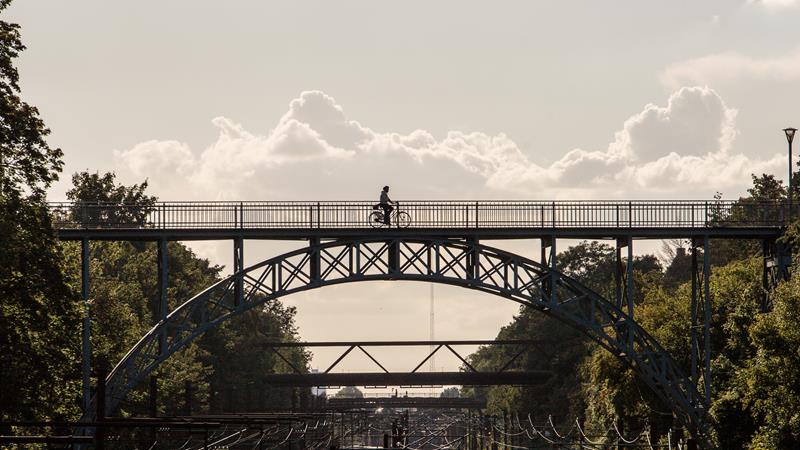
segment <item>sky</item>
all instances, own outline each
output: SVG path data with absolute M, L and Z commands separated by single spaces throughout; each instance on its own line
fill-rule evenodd
M 400 1 L 141 1 L 133 2 L 16 0 L 2 18 L 20 24 L 27 49 L 18 60 L 23 98 L 37 107 L 52 132 L 49 142 L 65 150 L 65 175 L 50 191 L 50 200 L 63 200 L 73 171 L 114 171 L 125 184 L 149 180 L 151 193 L 163 200 L 373 200 L 387 183 L 394 199 L 710 199 L 717 191 L 730 200 L 746 192 L 751 174 L 773 173 L 784 179 L 788 168 L 784 127 L 800 125 L 800 0 L 615 1 Z M 312 291 L 286 300 L 297 307 L 301 337 L 309 340 L 380 339 L 428 339 L 428 286 L 377 282 Z M 518 309 L 510 302 L 449 287 L 436 287 L 437 338 L 493 338 Z M 253 263 L 303 243 L 247 243 L 246 262 Z M 191 243 L 197 254 L 230 265 L 230 243 Z M 535 256 L 537 242 L 498 243 Z M 406 354 L 390 356 L 389 366 L 416 365 Z M 359 370 L 363 362 L 353 361 L 348 370 Z M 328 361 L 318 352 L 315 365 Z

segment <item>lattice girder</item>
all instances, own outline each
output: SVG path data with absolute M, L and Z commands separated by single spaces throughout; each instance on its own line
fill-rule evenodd
M 659 343 L 614 304 L 572 279 L 532 260 L 515 254 L 469 241 L 451 240 L 392 238 L 388 239 L 368 239 L 335 241 L 308 246 L 258 263 L 215 284 L 184 303 L 148 332 L 117 365 L 108 377 L 106 387 L 106 410 L 110 414 L 132 389 L 171 355 L 186 346 L 200 335 L 224 321 L 262 304 L 297 292 L 340 283 L 380 280 L 405 280 L 443 283 L 491 293 L 541 311 L 583 332 L 626 364 L 670 407 L 680 421 L 691 428 L 702 424 L 707 406 L 702 401 L 696 387 Z M 241 301 L 237 301 L 234 290 L 238 279 L 244 286 Z M 159 337 L 165 334 L 165 345 L 159 349 Z

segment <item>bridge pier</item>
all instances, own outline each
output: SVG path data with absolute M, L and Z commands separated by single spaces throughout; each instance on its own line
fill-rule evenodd
M 89 241 L 85 236 L 81 241 L 81 262 L 82 266 L 81 275 L 81 291 L 83 303 L 82 346 L 82 409 L 84 414 L 88 414 L 90 409 L 91 399 L 91 383 L 90 379 L 91 369 L 91 350 L 90 331 L 91 321 L 89 300 L 90 294 L 90 264 Z
M 312 250 L 309 255 L 310 259 L 309 263 L 310 265 L 309 275 L 312 283 L 320 281 L 320 252 L 317 250 Z M 309 246 L 313 248 L 314 247 L 318 246 L 320 242 L 319 238 L 309 238 Z
M 395 239 L 387 241 L 388 250 L 387 254 L 388 260 L 388 272 L 395 275 L 400 273 L 400 255 L 399 240 Z
M 697 389 L 702 398 L 691 398 L 695 393 L 690 391 L 690 399 L 699 417 L 703 417 L 708 411 L 699 411 L 705 405 L 709 405 L 711 400 L 711 372 L 710 361 L 711 357 L 710 326 L 711 317 L 710 278 L 711 273 L 710 258 L 710 236 L 706 235 L 701 238 L 692 239 L 691 258 L 691 302 L 690 306 L 691 322 L 691 377 L 692 383 Z M 694 429 L 690 430 L 692 437 L 697 437 L 701 424 L 693 424 Z M 702 271 L 700 271 L 698 260 L 698 251 L 702 248 L 703 257 Z M 702 320 L 702 327 L 698 324 Z M 699 384 L 702 377 L 702 386 Z
M 761 307 L 761 312 L 766 313 L 772 310 L 772 300 L 770 294 L 781 282 L 789 280 L 790 275 L 789 268 L 792 264 L 792 260 L 791 249 L 775 239 L 763 240 L 763 254 L 762 285 L 763 289 Z
M 615 263 L 615 294 L 616 306 L 621 310 L 626 313 L 628 319 L 626 323 L 620 324 L 618 339 L 627 343 L 628 351 L 633 351 L 633 334 L 631 331 L 631 324 L 634 320 L 635 307 L 634 302 L 635 294 L 633 258 L 633 239 L 630 235 L 626 237 L 616 239 Z M 623 269 L 622 251 L 623 247 L 627 249 L 627 256 Z
M 168 241 L 164 238 L 160 238 L 158 242 L 158 248 L 157 255 L 158 265 L 157 269 L 158 277 L 158 297 L 154 306 L 154 323 L 157 324 L 165 320 L 168 314 Z M 159 351 L 162 355 L 167 351 L 166 332 L 166 328 L 163 328 L 159 336 Z
M 475 245 L 479 244 L 479 239 L 475 237 L 471 237 L 466 239 L 467 243 L 473 248 L 467 255 L 466 262 L 466 278 L 469 280 L 476 280 L 480 279 L 480 265 L 479 252 L 475 249 Z
M 557 303 L 556 275 L 557 247 L 557 240 L 555 236 L 540 238 L 541 246 L 541 255 L 540 264 L 544 266 L 549 267 L 552 271 L 551 276 L 547 277 L 542 283 L 542 288 L 543 296 L 542 301 L 546 303 L 550 303 L 551 307 L 555 307 Z
M 149 413 L 150 417 L 158 417 L 158 377 L 154 375 L 151 375 L 149 381 L 148 401 L 148 405 Z
M 233 239 L 233 272 L 238 273 L 244 269 L 244 253 L 243 237 L 237 237 Z M 243 285 L 244 281 L 242 277 L 240 277 L 235 280 L 234 293 L 234 304 L 238 307 L 242 302 L 244 291 Z
M 633 259 L 633 240 L 631 235 L 626 237 L 616 239 L 615 266 L 615 298 L 617 307 L 625 312 L 632 319 L 634 319 L 634 301 L 635 293 Z M 623 268 L 622 249 L 627 248 L 627 258 Z

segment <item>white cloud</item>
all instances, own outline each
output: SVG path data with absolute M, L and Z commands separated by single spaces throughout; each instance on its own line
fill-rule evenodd
M 121 152 L 116 151 L 117 166 L 122 166 L 124 171 L 130 171 L 139 182 L 146 178 L 155 183 L 159 190 L 168 196 L 176 195 L 172 192 L 179 191 L 185 184 L 185 180 L 193 176 L 199 165 L 188 145 L 174 140 L 161 141 L 151 140 L 140 143 L 129 149 Z
M 667 86 L 673 88 L 686 85 L 718 85 L 722 83 L 729 83 L 742 80 L 755 79 L 771 81 L 790 81 L 800 79 L 800 49 L 781 57 L 760 59 L 746 56 L 736 52 L 727 52 L 709 55 L 672 64 L 662 71 L 659 79 Z M 792 3 L 800 4 L 800 0 Z
M 155 193 L 165 198 L 212 199 L 370 199 L 383 184 L 395 186 L 393 193 L 400 198 L 496 198 L 707 197 L 717 190 L 739 192 L 748 183 L 750 172 L 772 171 L 783 166 L 780 155 L 760 161 L 729 153 L 736 134 L 736 110 L 728 107 L 716 92 L 707 88 L 695 87 L 677 89 L 664 106 L 648 105 L 625 121 L 605 150 L 573 149 L 548 166 L 537 162 L 505 134 L 490 135 L 480 132 L 449 131 L 441 140 L 421 129 L 408 134 L 374 131 L 349 118 L 331 96 L 319 91 L 306 91 L 290 103 L 288 111 L 271 131 L 263 135 L 251 133 L 230 119 L 219 117 L 212 121 L 219 134 L 216 141 L 196 155 L 186 145 L 173 141 L 148 141 L 116 154 L 118 161 L 137 181 L 149 175 Z
M 523 198 L 709 198 L 717 189 L 730 194 L 742 190 L 749 182 L 749 173 L 771 172 L 784 167 L 783 155 L 758 161 L 730 151 L 735 134 L 736 113 L 712 89 L 696 88 L 681 88 L 671 95 L 664 106 L 648 105 L 625 121 L 604 149 L 572 149 L 550 164 L 539 162 L 532 150 L 524 151 L 508 135 L 453 131 L 439 138 L 421 129 L 407 134 L 375 131 L 349 118 L 332 97 L 318 91 L 302 92 L 271 131 L 261 134 L 250 132 L 228 118 L 218 117 L 211 121 L 218 131 L 217 140 L 198 152 L 177 141 L 147 141 L 115 154 L 123 182 L 137 182 L 149 176 L 153 193 L 164 199 L 316 200 L 377 198 L 379 187 L 390 183 L 394 199 Z M 305 340 L 384 338 L 414 339 L 427 335 L 427 288 L 404 284 L 396 288 L 379 283 L 363 286 L 346 286 L 294 295 L 285 300 L 298 308 L 297 322 Z M 490 337 L 515 314 L 518 305 L 454 288 L 437 288 L 437 305 L 449 309 L 448 320 L 437 320 L 437 336 L 463 337 L 466 329 L 474 337 Z M 247 242 L 248 265 L 295 247 L 298 243 Z M 231 253 L 228 242 L 191 243 L 198 253 L 218 264 L 229 264 Z M 534 242 L 514 241 L 497 244 L 522 254 L 536 255 Z M 314 365 L 324 367 L 337 355 L 319 349 L 314 356 Z M 330 329 L 331 318 L 373 325 Z M 393 314 L 383 308 L 403 304 L 404 314 Z M 408 355 L 394 359 L 406 365 L 418 363 Z M 355 362 L 345 362 L 346 370 L 365 370 Z
M 749 0 L 749 3 L 754 4 L 761 5 L 768 8 L 788 8 L 800 6 L 800 0 Z

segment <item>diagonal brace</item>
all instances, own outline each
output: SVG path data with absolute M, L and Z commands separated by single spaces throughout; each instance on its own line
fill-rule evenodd
M 427 362 L 430 358 L 434 356 L 434 355 L 438 350 L 444 346 L 444 344 L 440 344 L 421 362 L 410 372 L 414 373 Z
M 328 373 L 345 357 L 357 346 L 353 345 L 352 345 L 337 359 L 324 371 L 324 373 Z
M 471 365 L 458 353 L 449 345 L 445 345 L 445 347 L 449 350 L 457 357 L 473 372 L 477 372 L 477 370 Z
M 298 374 L 302 374 L 303 372 L 301 371 L 291 362 L 275 348 L 270 346 L 269 349 L 272 351 L 291 368 L 294 372 Z
M 382 365 L 369 353 L 361 346 L 359 344 L 358 348 L 367 356 L 377 365 L 386 373 L 390 372 Z

